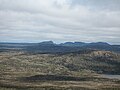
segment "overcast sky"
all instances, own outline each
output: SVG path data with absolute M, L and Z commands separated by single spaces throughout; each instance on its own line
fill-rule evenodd
M 113 44 L 120 44 L 120 0 L 0 0 L 0 41 L 3 42 L 40 42 L 46 40 L 50 40 L 54 41 L 58 43 L 68 41 L 92 42 L 107 42 Z

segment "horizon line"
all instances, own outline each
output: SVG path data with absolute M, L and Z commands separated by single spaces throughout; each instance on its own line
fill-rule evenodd
M 87 44 L 92 43 L 106 43 L 110 45 L 120 45 L 120 44 L 113 44 L 108 42 L 102 41 L 90 42 L 77 41 L 65 41 L 57 43 L 57 42 L 50 40 L 42 40 L 44 41 L 36 42 L 26 42 L 28 41 L 24 42 L 20 42 L 8 41 L 0 41 L 0 43 L 19 43 L 17 44 L 22 43 L 36 43 L 49 42 L 51 41 L 52 42 L 55 44 L 60 44 L 68 42 L 75 43 L 76 42 L 87 43 L 85 44 L 89 43 Z

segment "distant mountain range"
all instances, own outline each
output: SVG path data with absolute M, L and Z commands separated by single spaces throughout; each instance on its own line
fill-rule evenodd
M 103 50 L 116 52 L 120 52 L 120 45 L 111 45 L 105 42 L 98 42 L 92 43 L 76 42 L 68 42 L 57 44 L 52 41 L 43 41 L 45 42 L 35 43 L 2 43 L 1 41 L 0 46 L 0 51 L 11 50 L 11 49 L 14 50 L 24 50 L 29 52 L 33 52 L 46 53 L 61 53 L 74 52 L 82 50 Z

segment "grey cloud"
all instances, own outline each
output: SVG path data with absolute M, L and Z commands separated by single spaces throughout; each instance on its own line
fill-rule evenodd
M 75 5 L 79 5 L 79 4 L 87 6 L 91 6 L 92 9 L 94 9 L 98 10 L 98 9 L 101 10 L 105 9 L 110 10 L 116 10 L 117 11 L 118 10 L 119 12 L 120 6 L 120 0 L 72 0 L 74 6 Z M 96 9 L 96 8 L 97 8 L 97 9 Z
M 32 42 L 38 42 L 44 40 L 53 40 L 58 42 L 67 41 L 83 41 L 87 42 L 104 41 L 115 44 L 119 44 L 120 34 L 119 35 L 120 29 L 120 9 L 118 5 L 119 4 L 119 0 L 109 0 L 111 1 L 106 0 L 102 0 L 100 1 L 96 0 L 92 0 L 88 2 L 87 1 L 89 0 L 81 1 L 83 0 L 72 0 L 72 4 L 70 0 L 35 0 L 37 1 L 31 0 L 23 0 L 23 2 L 20 1 L 22 0 L 0 0 L 0 41 L 18 41 L 23 42 L 21 41 Z M 111 4 L 113 7 L 114 5 L 114 9 L 110 9 Z M 101 4 L 104 8 L 100 9 Z M 88 3 L 86 5 L 85 2 L 86 2 Z M 76 3 L 78 4 L 76 6 L 75 2 Z M 59 7 L 57 6 L 55 5 L 59 5 Z M 109 10 L 106 9 L 110 8 L 109 9 Z M 104 4 L 109 4 L 107 5 Z

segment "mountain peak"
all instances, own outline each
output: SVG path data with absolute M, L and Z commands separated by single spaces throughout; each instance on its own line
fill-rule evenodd
M 89 44 L 96 45 L 111 45 L 106 42 L 94 42 Z
M 38 44 L 47 45 L 52 45 L 56 44 L 52 41 L 43 41 L 45 42 L 41 42 Z

